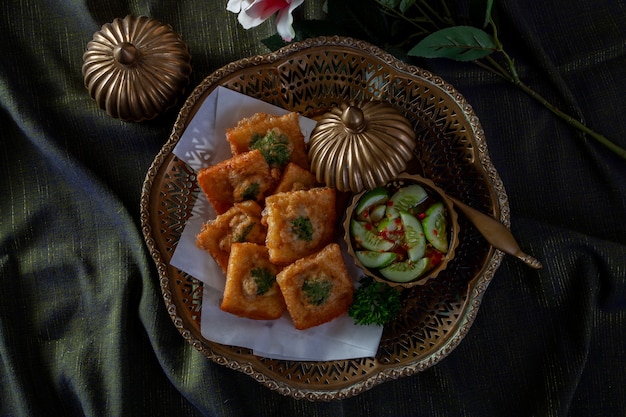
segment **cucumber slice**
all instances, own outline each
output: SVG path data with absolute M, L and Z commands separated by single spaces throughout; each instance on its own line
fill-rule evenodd
M 384 204 L 389 200 L 389 196 L 386 189 L 383 187 L 378 187 L 367 192 L 360 198 L 355 209 L 356 216 L 360 219 L 365 219 L 366 211 L 375 206 Z
M 364 250 L 366 251 L 356 251 L 355 253 L 357 258 L 361 263 L 361 264 L 367 268 L 383 268 L 387 266 L 397 259 L 398 255 L 393 252 L 384 252 L 370 251 Z
M 419 220 L 414 216 L 404 211 L 400 211 L 400 216 L 404 227 L 405 239 L 407 246 L 407 255 L 410 260 L 414 262 L 418 261 L 420 258 L 424 257 L 426 249 L 426 240 L 422 226 Z
M 390 206 L 386 206 L 385 218 L 394 219 L 399 217 L 399 211 L 397 208 Z
M 436 249 L 443 253 L 447 253 L 448 249 L 447 224 L 445 213 L 445 208 L 442 202 L 438 202 L 429 207 L 426 212 L 426 216 L 423 221 L 423 226 L 425 237 L 432 245 Z
M 417 184 L 411 184 L 411 185 L 401 188 L 392 195 L 389 201 L 387 212 L 388 217 L 397 217 L 397 211 L 405 211 L 420 204 L 428 198 L 428 194 L 423 187 Z
M 423 187 L 417 184 L 412 184 L 402 188 L 393 194 L 390 200 L 391 205 L 397 209 L 405 211 L 410 208 L 418 205 L 428 197 L 427 193 Z
M 428 258 L 422 258 L 416 262 L 410 262 L 406 261 L 402 262 L 395 262 L 386 267 L 379 270 L 384 277 L 390 281 L 404 283 L 409 282 L 421 276 L 426 270 L 429 264 Z
M 389 251 L 396 245 L 392 242 L 384 239 L 377 234 L 369 230 L 361 223 L 353 219 L 350 221 L 350 231 L 355 241 L 366 250 L 379 251 Z
M 377 223 L 381 221 L 385 216 L 386 209 L 386 205 L 381 203 L 381 204 L 374 206 L 370 211 L 369 220 L 374 223 Z
M 395 233 L 401 229 L 401 223 L 398 218 L 383 218 L 378 224 L 376 228 L 379 233 L 387 233 L 391 234 Z
M 380 236 L 385 239 L 397 243 L 402 244 L 404 237 L 404 231 L 402 227 L 402 221 L 398 218 L 392 219 L 388 218 L 384 218 L 377 226 L 377 231 Z

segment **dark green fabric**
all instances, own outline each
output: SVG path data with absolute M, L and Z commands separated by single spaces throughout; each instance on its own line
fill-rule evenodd
M 168 137 L 180 105 L 155 120 L 139 124 L 120 122 L 99 109 L 84 88 L 81 70 L 84 47 L 101 25 L 128 14 L 146 15 L 172 25 L 185 39 L 193 56 L 191 88 L 216 69 L 238 58 L 268 52 L 259 40 L 274 32 L 269 24 L 247 32 L 239 27 L 235 15 L 225 11 L 227 0 L 149 1 L 11 0 L 0 5 L 0 373 L 0 416 L 9 416 L 435 416 L 623 416 L 626 409 L 626 163 L 577 132 L 513 86 L 475 66 L 436 60 L 419 63 L 454 85 L 473 106 L 486 133 L 490 154 L 510 198 L 512 230 L 523 248 L 542 260 L 545 268 L 538 272 L 506 257 L 488 289 L 476 321 L 462 343 L 442 362 L 419 374 L 380 385 L 352 399 L 327 403 L 302 402 L 276 394 L 243 374 L 212 363 L 183 340 L 165 310 L 155 269 L 141 235 L 139 213 L 141 188 L 148 167 Z M 626 92 L 626 5 L 623 1 L 501 0 L 497 6 L 502 39 L 517 63 L 522 79 L 562 109 L 626 148 L 626 119 L 623 115 Z M 299 15 L 320 16 L 322 1 L 307 0 Z

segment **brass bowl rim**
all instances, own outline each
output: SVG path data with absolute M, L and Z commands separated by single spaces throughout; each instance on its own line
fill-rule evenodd
M 448 251 L 437 266 L 429 271 L 420 278 L 404 283 L 391 281 L 384 278 L 374 272 L 369 268 L 363 266 L 356 256 L 352 242 L 350 230 L 350 223 L 354 213 L 354 210 L 358 202 L 364 194 L 371 190 L 367 189 L 353 195 L 350 203 L 347 208 L 345 218 L 343 222 L 344 236 L 344 240 L 347 246 L 348 253 L 358 268 L 367 276 L 392 287 L 401 288 L 410 288 L 419 285 L 424 285 L 429 281 L 437 277 L 439 273 L 446 269 L 450 261 L 454 259 L 456 249 L 459 243 L 459 238 L 460 226 L 458 222 L 458 215 L 454 207 L 454 203 L 448 197 L 446 193 L 431 180 L 416 174 L 401 173 L 393 179 L 389 180 L 383 187 L 387 187 L 392 184 L 400 182 L 406 182 L 405 186 L 414 183 L 425 186 L 437 194 L 438 198 L 442 201 L 447 211 L 448 227 L 450 233 L 449 246 Z
M 467 286 L 454 288 L 464 305 L 456 310 L 460 315 L 452 317 L 453 327 L 444 333 L 422 353 L 412 346 L 420 327 L 406 331 L 407 343 L 390 342 L 394 349 L 405 346 L 413 356 L 390 356 L 395 361 L 385 362 L 379 359 L 388 353 L 385 348 L 373 358 L 343 361 L 308 362 L 297 368 L 293 362 L 266 359 L 232 347 L 208 341 L 200 333 L 197 314 L 201 311 L 194 302 L 202 299 L 202 285 L 192 277 L 185 276 L 169 264 L 172 246 L 180 236 L 180 221 L 190 214 L 191 208 L 186 205 L 172 209 L 164 219 L 160 210 L 164 197 L 178 190 L 160 188 L 177 181 L 173 173 L 185 169 L 172 152 L 180 137 L 204 100 L 218 86 L 238 85 L 242 74 L 257 73 L 259 65 L 274 68 L 288 60 L 318 54 L 322 51 L 342 51 L 387 66 L 394 75 L 427 83 L 449 95 L 450 99 L 460 107 L 470 129 L 470 139 L 475 155 L 473 159 L 454 162 L 473 172 L 482 172 L 481 183 L 485 185 L 489 194 L 487 203 L 498 219 L 506 225 L 510 225 L 510 209 L 504 185 L 488 153 L 488 145 L 479 119 L 471 106 L 455 88 L 437 75 L 423 69 L 402 62 L 375 46 L 357 39 L 334 36 L 313 38 L 291 44 L 274 53 L 249 57 L 230 63 L 204 78 L 192 91 L 180 110 L 168 141 L 164 144 L 147 171 L 141 194 L 141 225 L 144 239 L 158 271 L 161 292 L 170 317 L 183 338 L 210 360 L 248 375 L 256 381 L 280 394 L 301 400 L 320 401 L 340 400 L 359 395 L 383 383 L 422 372 L 436 365 L 451 353 L 464 339 L 474 322 L 484 296 L 502 261 L 503 253 L 490 246 L 482 253 L 467 280 Z M 319 110 L 321 105 L 310 109 L 304 105 L 304 112 Z M 309 378 L 312 373 L 329 379 Z M 447 179 L 435 179 L 446 184 Z M 400 355 L 400 351 L 393 351 L 392 355 Z M 389 326 L 385 331 L 396 332 Z M 335 380 L 339 368 L 343 370 Z M 414 287 L 412 291 L 417 291 L 422 287 Z M 329 369 L 335 371 L 328 377 Z M 465 242 L 459 242 L 460 250 Z

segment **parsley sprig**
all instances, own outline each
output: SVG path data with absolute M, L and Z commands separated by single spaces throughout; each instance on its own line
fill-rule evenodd
M 257 286 L 257 290 L 256 295 L 262 296 L 269 291 L 273 286 L 276 281 L 276 276 L 267 268 L 260 267 L 256 267 L 251 270 L 251 274 Z
M 291 226 L 292 232 L 296 235 L 298 239 L 303 240 L 309 242 L 313 239 L 313 227 L 310 218 L 305 216 L 299 216 L 291 221 Z
M 247 237 L 253 229 L 255 227 L 256 223 L 255 222 L 251 222 L 242 229 L 244 230 L 240 230 L 239 233 L 233 236 L 233 242 L 245 242 Z
M 257 182 L 253 182 L 249 184 L 248 184 L 244 190 L 242 196 L 243 200 L 256 200 L 259 194 L 260 190 L 260 184 Z
M 302 289 L 308 303 L 317 306 L 324 304 L 330 295 L 332 288 L 332 282 L 325 279 L 314 278 L 312 279 L 307 279 L 303 282 Z
M 356 324 L 365 325 L 373 324 L 381 326 L 392 320 L 399 314 L 401 309 L 400 294 L 396 289 L 381 282 L 376 281 L 370 277 L 363 277 L 360 281 L 360 285 L 356 290 L 354 295 L 353 302 L 348 311 L 349 316 L 353 318 Z
M 250 145 L 250 149 L 253 150 L 258 149 L 262 154 L 270 167 L 284 167 L 290 160 L 289 140 L 285 135 L 273 130 L 269 130 L 266 135 L 262 136 L 259 134 L 253 136 Z

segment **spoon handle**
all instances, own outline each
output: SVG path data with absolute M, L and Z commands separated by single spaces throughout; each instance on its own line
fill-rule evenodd
M 543 268 L 541 262 L 532 256 L 527 254 L 522 251 L 509 229 L 497 220 L 471 207 L 452 197 L 448 196 L 453 202 L 468 218 L 491 245 L 500 250 L 521 260 L 526 264 L 535 269 Z

